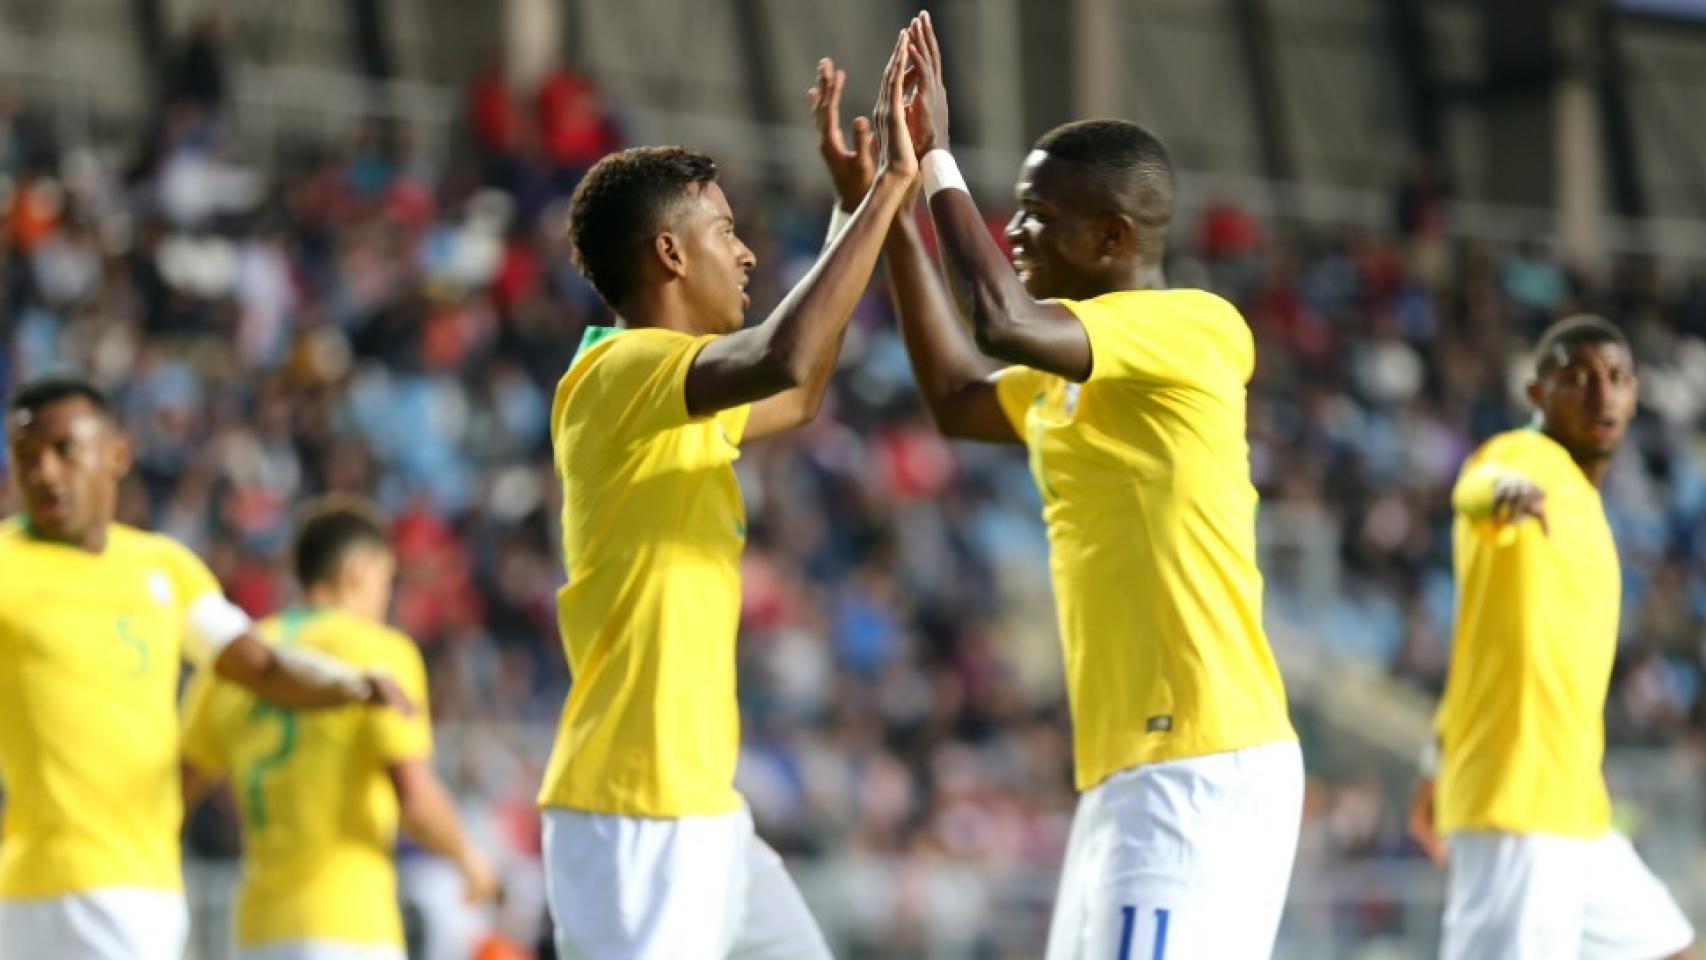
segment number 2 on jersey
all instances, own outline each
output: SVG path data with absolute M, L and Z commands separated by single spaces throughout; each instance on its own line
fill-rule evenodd
M 258 701 L 249 712 L 249 720 L 255 723 L 277 721 L 279 725 L 279 741 L 274 749 L 254 763 L 244 778 L 243 803 L 247 811 L 249 822 L 257 829 L 266 828 L 268 817 L 264 788 L 266 776 L 275 768 L 283 764 L 294 751 L 297 740 L 297 719 L 296 712 Z

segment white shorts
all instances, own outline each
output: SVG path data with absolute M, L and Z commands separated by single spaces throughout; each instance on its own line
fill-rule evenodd
M 547 898 L 560 960 L 827 960 L 831 956 L 822 935 L 777 854 L 756 837 L 748 810 L 721 816 L 650 819 L 547 809 L 542 816 Z
M 41 899 L 0 899 L 0 960 L 41 960 L 45 958 L 76 958 L 80 960 L 181 960 L 188 929 L 188 910 L 182 892 L 134 888 L 107 888 L 81 893 Z
M 404 947 L 353 944 L 322 940 L 300 940 L 273 943 L 251 947 L 237 947 L 235 955 L 238 960 L 406 960 Z
M 1449 855 L 1447 893 L 1441 960 L 1663 960 L 1692 944 L 1694 930 L 1662 882 L 1650 872 L 1627 839 L 1614 831 L 1592 840 L 1541 834 L 1462 832 L 1447 837 Z
M 1139 766 L 1113 775 L 1081 796 L 1069 839 L 1046 955 L 1047 960 L 1162 960 L 1166 958 L 1214 958 L 1218 960 L 1268 960 L 1272 954 L 1298 842 L 1303 800 L 1303 761 L 1296 741 L 1284 741 L 1213 755 Z

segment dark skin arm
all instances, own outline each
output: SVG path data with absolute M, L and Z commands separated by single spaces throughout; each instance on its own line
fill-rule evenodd
M 1091 373 L 1092 356 L 1089 341 L 1082 325 L 1070 311 L 1056 303 L 1032 298 L 986 229 L 983 218 L 967 191 L 943 188 L 928 201 L 938 238 L 944 271 L 960 311 L 971 320 L 976 347 L 984 354 L 1007 363 L 1027 366 L 1081 382 Z M 928 13 L 914 20 L 909 30 L 916 67 L 917 91 L 908 108 L 918 157 L 948 145 L 948 110 L 939 48 Z
M 884 244 L 886 270 L 900 323 L 900 329 L 923 399 L 940 431 L 946 436 L 992 442 L 1019 443 L 1020 439 L 1000 408 L 991 374 L 991 364 L 980 354 L 960 322 L 946 291 L 929 258 L 913 212 L 916 186 L 891 226 Z M 854 144 L 849 149 L 841 133 L 838 112 L 845 75 L 828 60 L 821 61 L 812 96 L 821 152 L 843 210 L 853 210 L 868 188 L 875 164 L 867 148 L 868 123 L 863 116 L 853 120 Z
M 391 707 L 410 714 L 413 708 L 407 697 L 391 678 L 379 672 L 358 673 L 276 648 L 246 632 L 226 646 L 213 663 L 213 669 L 222 677 L 247 688 L 264 700 L 287 709 L 307 709 L 343 706 L 358 703 Z
M 686 379 L 686 403 L 689 413 L 699 417 L 812 384 L 819 372 L 824 385 L 846 324 L 873 271 L 885 234 L 917 172 L 917 161 L 905 124 L 903 94 L 909 44 L 903 31 L 885 72 L 875 119 L 880 148 L 881 168 L 850 224 L 808 274 L 761 325 L 711 340 L 699 353 Z M 814 397 L 807 394 L 788 407 L 763 412 L 757 423 L 748 423 L 748 438 L 798 423 L 808 407 L 814 412 L 823 390 L 819 384 Z

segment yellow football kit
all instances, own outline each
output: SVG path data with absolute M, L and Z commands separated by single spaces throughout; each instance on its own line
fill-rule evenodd
M 1123 291 L 1080 302 L 1059 301 L 1083 323 L 1093 353 L 1093 372 L 1083 385 L 1031 368 L 1007 368 L 996 379 L 1000 405 L 1028 448 L 1033 476 L 1043 498 L 1074 736 L 1077 787 L 1085 791 L 1119 770 L 1142 764 L 1206 755 L 1295 738 L 1281 681 L 1261 623 L 1262 580 L 1255 561 L 1256 492 L 1250 481 L 1244 391 L 1255 364 L 1252 337 L 1237 309 L 1213 294 L 1191 290 Z
M 1449 676 L 1436 721 L 1442 755 L 1436 795 L 1437 826 L 1442 833 L 1474 830 L 1598 837 L 1610 828 L 1610 806 L 1601 768 L 1604 751 L 1604 709 L 1617 645 L 1621 584 L 1618 556 L 1599 493 L 1564 448 L 1537 430 L 1519 430 L 1495 436 L 1466 462 L 1454 491 L 1454 564 L 1459 596 Z M 1491 517 L 1495 484 L 1504 476 L 1518 476 L 1546 491 L 1547 532 L 1535 520 L 1504 524 Z
M 563 545 L 568 581 L 558 596 L 559 623 L 573 681 L 538 801 L 544 806 L 641 817 L 729 814 L 742 806 L 733 784 L 739 739 L 734 656 L 740 604 L 739 557 L 745 542 L 745 510 L 733 468 L 750 407 L 742 405 L 707 417 L 690 418 L 685 405 L 685 378 L 698 351 L 711 339 L 655 329 L 592 328 L 558 387 L 551 415 L 556 468 L 564 488 Z
M 0 781 L 5 793 L 3 832 L 0 836 L 0 899 L 46 898 L 118 886 L 174 891 L 182 888 L 179 847 L 182 810 L 178 748 L 177 689 L 183 658 L 203 663 L 218 652 L 206 632 L 193 626 L 194 612 L 210 602 L 225 604 L 214 576 L 189 550 L 165 537 L 113 524 L 100 554 L 35 538 L 20 518 L 0 523 Z
M 382 670 L 394 678 L 416 707 L 412 715 L 360 705 L 316 711 L 290 711 L 261 701 L 244 688 L 206 673 L 197 677 L 186 697 L 183 740 L 184 759 L 203 774 L 228 778 L 244 834 L 243 871 L 236 907 L 236 940 L 243 947 L 307 940 L 363 945 L 403 945 L 393 858 L 399 815 L 398 802 L 386 768 L 392 763 L 429 757 L 432 749 L 425 668 L 412 640 L 380 623 L 326 608 L 299 608 L 262 622 L 258 632 L 267 642 L 326 655 L 354 668 Z

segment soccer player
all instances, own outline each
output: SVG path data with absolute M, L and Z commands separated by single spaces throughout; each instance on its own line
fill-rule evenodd
M 1448 851 L 1448 887 L 1441 956 L 1446 960 L 1646 960 L 1685 955 L 1694 931 L 1668 892 L 1611 824 L 1611 807 L 1603 776 L 1604 710 L 1617 645 L 1621 578 L 1617 553 L 1598 490 L 1636 406 L 1637 379 L 1631 352 L 1621 330 L 1597 317 L 1579 316 L 1556 323 L 1540 339 L 1527 396 L 1539 415 L 1534 427 L 1496 435 L 1466 461 L 1453 492 L 1455 570 L 1459 595 L 1449 676 L 1437 719 L 1439 781 L 1423 780 L 1413 809 L 1412 830 L 1435 857 Z
M 777 855 L 755 837 L 749 812 L 733 784 L 740 735 L 734 666 L 740 597 L 739 560 L 747 529 L 732 463 L 741 444 L 801 424 L 814 416 L 834 365 L 845 324 L 873 269 L 884 235 L 918 169 L 901 113 L 906 51 L 903 34 L 885 71 L 875 115 L 880 160 L 872 185 L 840 237 L 768 319 L 741 330 L 753 255 L 739 239 L 711 159 L 679 148 L 638 148 L 607 156 L 587 174 L 572 200 L 570 232 L 578 264 L 618 319 L 618 327 L 590 329 L 557 390 L 552 416 L 555 463 L 564 487 L 564 552 L 569 582 L 559 595 L 559 622 L 573 680 L 541 792 L 547 889 L 559 954 L 568 960 L 718 958 L 809 960 L 830 954 Z
M 966 336 L 907 216 L 897 219 L 886 247 L 904 337 L 925 402 L 945 435 L 1026 446 L 1044 506 L 1074 736 L 1078 804 L 1047 949 L 1049 960 L 1164 957 L 1267 958 L 1273 947 L 1298 836 L 1302 797 L 1302 763 L 1282 684 L 1263 630 L 1254 530 L 1258 498 L 1249 478 L 1244 389 L 1253 369 L 1253 337 L 1236 309 L 1212 293 L 1165 289 L 1161 263 L 1173 196 L 1173 171 L 1160 141 L 1133 123 L 1107 120 L 1070 123 L 1043 136 L 1023 164 L 1016 184 L 1019 210 L 1007 228 L 1013 263 L 1006 263 L 948 154 L 948 118 L 940 54 L 928 15 L 911 27 L 918 86 L 909 119 L 947 278 L 973 335 Z M 832 168 L 850 154 L 829 143 Z
M 458 865 L 471 900 L 494 893 L 495 875 L 464 835 L 448 792 L 432 769 L 425 667 L 411 639 L 385 626 L 395 568 L 384 518 L 363 502 L 329 497 L 306 507 L 291 550 L 302 603 L 260 624 L 258 633 L 272 645 L 324 655 L 346 664 L 382 670 L 394 678 L 419 709 L 411 715 L 351 708 L 302 713 L 272 707 L 244 688 L 204 672 L 197 676 L 186 699 L 182 747 L 192 790 L 229 778 L 244 836 L 243 869 L 235 913 L 239 960 L 404 960 L 404 945 L 393 856 L 399 820 L 409 838 Z
M 4 833 L 0 841 L 0 960 L 179 960 L 187 929 L 178 846 L 182 815 L 177 707 L 178 677 L 185 656 L 284 708 L 328 707 L 354 703 L 408 705 L 395 683 L 383 675 L 290 655 L 256 638 L 249 618 L 224 598 L 211 572 L 189 551 L 169 539 L 113 522 L 119 485 L 131 462 L 130 448 L 99 389 L 79 379 L 53 378 L 25 385 L 7 405 L 6 426 L 13 481 L 23 516 L 0 523 L 0 779 L 5 791 Z

